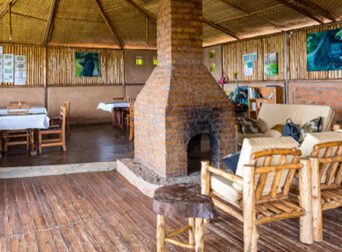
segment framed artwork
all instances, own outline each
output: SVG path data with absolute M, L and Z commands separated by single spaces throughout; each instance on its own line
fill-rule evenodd
M 76 64 L 75 71 L 76 77 L 100 77 L 100 66 L 99 53 L 93 52 L 76 52 L 75 55 Z
M 265 54 L 264 65 L 264 72 L 265 76 L 274 76 L 278 75 L 278 57 L 277 53 L 267 53 L 269 54 Z
M 307 71 L 317 71 L 338 70 L 342 70 L 342 29 L 335 29 L 333 30 L 329 30 L 322 32 L 311 33 L 307 35 L 306 43 L 307 55 Z

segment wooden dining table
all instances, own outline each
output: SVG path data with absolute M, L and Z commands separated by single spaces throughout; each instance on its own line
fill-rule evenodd
M 124 121 L 125 117 L 125 113 L 128 112 L 129 106 L 129 102 L 101 102 L 100 104 L 99 102 L 97 109 L 112 113 L 112 121 L 113 127 L 119 128 L 122 130 L 124 127 L 125 123 Z
M 0 109 L 0 131 L 23 130 L 29 130 L 30 134 L 30 155 L 37 155 L 37 150 L 35 142 L 35 134 L 34 134 L 36 130 L 45 129 L 49 128 L 49 122 L 50 120 L 48 116 L 46 108 L 42 107 L 30 107 L 27 112 L 23 113 L 11 113 L 6 109 Z

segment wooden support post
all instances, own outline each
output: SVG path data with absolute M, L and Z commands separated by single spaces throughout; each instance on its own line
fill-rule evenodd
M 254 192 L 255 185 L 254 176 L 255 172 L 255 168 L 251 166 L 246 166 L 248 167 L 244 167 L 243 193 L 243 207 L 244 241 L 244 252 L 257 252 L 257 247 L 258 235 L 256 225 L 255 199 L 255 190 Z
M 195 221 L 195 251 L 198 252 L 204 252 L 204 231 L 203 233 L 204 225 L 204 220 L 200 218 L 196 218 Z
M 323 240 L 322 229 L 322 214 L 321 197 L 320 182 L 319 163 L 318 158 L 310 158 L 311 167 L 312 187 L 312 204 L 313 226 L 313 235 L 314 241 L 321 241 Z
M 205 195 L 209 195 L 210 193 L 210 178 L 209 165 L 209 161 L 202 161 L 201 164 L 201 193 Z
M 157 252 L 165 252 L 165 217 L 161 215 L 157 215 Z
M 310 162 L 307 158 L 300 161 L 303 165 L 302 169 L 299 170 L 299 191 L 300 195 L 299 198 L 301 207 L 304 209 L 304 215 L 300 217 L 300 241 L 307 244 L 313 244 L 312 217 L 312 211 L 311 196 L 312 198 L 311 189 L 311 171 Z
M 189 226 L 191 226 L 191 229 L 189 231 L 189 244 L 194 245 L 195 243 L 194 237 L 195 225 L 195 218 L 189 218 L 188 221 Z

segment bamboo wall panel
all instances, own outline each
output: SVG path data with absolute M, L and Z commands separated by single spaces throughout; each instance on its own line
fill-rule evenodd
M 330 29 L 342 28 L 342 24 L 338 25 L 331 25 L 324 27 L 317 28 L 299 31 L 295 31 L 292 35 L 290 39 L 289 55 L 290 59 L 290 80 L 317 80 L 338 79 L 342 79 L 342 70 L 330 71 L 321 71 L 307 72 L 307 61 L 306 44 L 306 40 L 307 34 L 314 32 L 318 32 Z
M 37 46 L 17 45 L 3 45 L 4 53 L 9 53 L 17 55 L 26 55 L 27 78 L 26 82 L 27 86 L 44 86 L 45 80 L 45 48 Z M 10 86 L 15 85 L 12 83 L 0 83 L 0 86 Z
M 252 81 L 275 80 L 282 80 L 285 78 L 284 71 L 284 46 L 285 38 L 284 34 L 278 34 L 273 36 L 255 39 L 250 39 L 237 42 L 230 43 L 223 46 L 223 71 L 226 76 L 227 74 L 230 81 L 234 80 L 234 73 L 238 73 L 238 79 L 242 81 Z M 267 53 L 278 53 L 278 76 L 264 76 L 264 55 Z M 242 58 L 244 54 L 252 53 L 257 52 L 257 61 L 254 62 L 253 76 L 248 77 L 244 76 L 244 63 Z
M 123 53 L 121 50 L 99 49 L 73 49 L 58 47 L 48 48 L 48 83 L 50 86 L 55 85 L 85 85 L 104 84 L 102 85 L 111 84 L 122 84 L 124 81 L 124 72 Z M 86 52 L 98 52 L 100 56 L 101 76 L 99 77 L 75 77 L 75 54 L 77 51 Z

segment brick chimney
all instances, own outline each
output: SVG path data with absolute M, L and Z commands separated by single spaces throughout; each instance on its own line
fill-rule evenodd
M 163 177 L 187 176 L 188 172 L 187 152 L 189 141 L 199 134 L 209 134 L 211 141 L 211 164 L 218 166 L 223 155 L 234 151 L 235 143 L 235 132 L 234 127 L 235 119 L 234 110 L 226 95 L 216 82 L 208 70 L 202 63 L 203 56 L 202 41 L 202 0 L 161 0 L 158 16 L 157 25 L 158 65 L 154 70 L 137 98 L 135 105 L 135 159 L 147 167 L 153 170 Z

